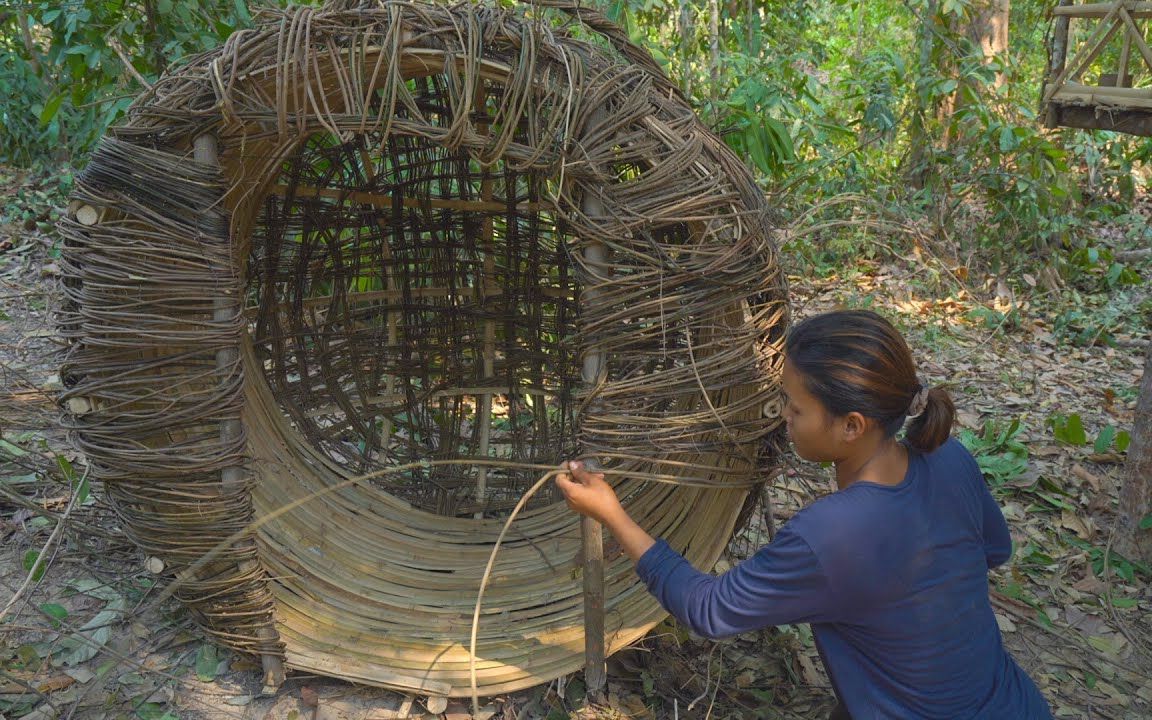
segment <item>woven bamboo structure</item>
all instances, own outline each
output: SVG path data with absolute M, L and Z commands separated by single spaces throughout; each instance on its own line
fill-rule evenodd
M 1133 0 L 1117 0 L 1110 2 L 1076 3 L 1072 0 L 1061 0 L 1053 11 L 1054 25 L 1049 44 L 1049 65 L 1042 98 L 1046 125 L 1111 130 L 1144 136 L 1152 135 L 1152 50 L 1148 45 L 1146 22 L 1152 15 L 1152 3 Z
M 468 695 L 472 667 L 482 695 L 529 687 L 581 668 L 583 647 L 579 520 L 545 490 L 513 519 L 508 511 L 543 472 L 568 456 L 595 455 L 610 469 L 631 512 L 700 566 L 710 567 L 725 547 L 750 494 L 773 463 L 779 418 L 777 375 L 788 306 L 765 201 L 743 164 L 700 122 L 652 60 L 599 14 L 560 3 L 515 8 L 340 2 L 277 13 L 162 78 L 136 101 L 81 174 L 63 231 L 67 303 L 60 325 L 71 346 L 62 372 L 68 423 L 135 542 L 177 574 L 176 595 L 221 644 L 263 657 L 273 685 L 282 666 L 408 691 L 447 696 Z M 605 566 L 606 638 L 609 653 L 637 639 L 664 616 L 610 546 Z M 482 579 L 487 583 L 473 657 L 468 639 Z M 508 533 L 488 577 L 482 572 L 505 525 Z

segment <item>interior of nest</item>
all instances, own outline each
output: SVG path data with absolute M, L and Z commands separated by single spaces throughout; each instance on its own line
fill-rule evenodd
M 576 241 L 554 208 L 555 178 L 514 168 L 502 159 L 484 167 L 464 150 L 452 151 L 426 136 L 393 132 L 313 133 L 282 163 L 255 219 L 247 268 L 247 319 L 256 358 L 287 422 L 318 451 L 351 473 L 366 473 L 428 459 L 460 462 L 420 466 L 374 479 L 376 485 L 417 508 L 448 517 L 504 518 L 542 471 L 502 467 L 495 460 L 554 466 L 578 452 L 578 416 L 582 382 L 577 327 L 581 297 Z M 443 75 L 407 80 L 424 120 L 439 117 L 445 127 L 452 123 Z M 495 115 L 502 86 L 487 81 L 483 106 Z M 558 501 L 550 486 L 532 498 L 534 507 Z M 538 143 L 525 123 L 514 139 L 527 145 Z M 615 169 L 623 179 L 643 171 L 629 164 Z M 687 236 L 687 227 L 675 226 L 657 232 Z M 405 121 L 405 109 L 398 108 L 394 128 Z M 655 370 L 665 361 L 654 357 L 648 364 Z M 484 118 L 472 118 L 484 130 Z

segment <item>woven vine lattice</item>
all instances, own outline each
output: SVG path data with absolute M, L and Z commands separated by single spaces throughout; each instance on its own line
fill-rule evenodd
M 71 348 L 63 371 L 70 426 L 136 543 L 179 573 L 178 596 L 222 643 L 304 670 L 439 695 L 467 695 L 473 665 L 479 692 L 496 693 L 537 684 L 580 667 L 583 650 L 578 522 L 548 491 L 511 522 L 484 595 L 475 658 L 467 647 L 481 574 L 510 510 L 545 467 L 578 453 L 597 456 L 620 476 L 619 490 L 636 517 L 699 565 L 712 565 L 730 538 L 751 487 L 764 481 L 779 420 L 776 376 L 787 307 L 764 198 L 739 160 L 701 124 L 651 60 L 597 13 L 560 3 L 511 10 L 471 5 L 336 2 L 275 14 L 166 76 L 134 103 L 125 122 L 105 139 L 79 180 L 71 216 L 62 222 L 68 305 L 60 321 Z M 609 550 L 606 572 L 608 650 L 635 640 L 663 616 L 634 580 L 628 560 Z

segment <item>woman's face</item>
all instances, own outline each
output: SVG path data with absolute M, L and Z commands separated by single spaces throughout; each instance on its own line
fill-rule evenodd
M 807 390 L 803 377 L 792 365 L 788 359 L 783 362 L 782 379 L 784 398 L 784 416 L 790 438 L 798 455 L 805 460 L 816 462 L 837 461 L 837 444 L 835 440 L 835 420 L 820 401 Z

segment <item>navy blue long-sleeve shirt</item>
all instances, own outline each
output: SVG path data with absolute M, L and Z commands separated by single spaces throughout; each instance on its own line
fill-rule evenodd
M 987 571 L 1010 558 L 1011 541 L 1007 525 L 970 453 L 954 438 L 930 454 L 911 453 L 905 480 L 892 487 L 861 481 L 810 504 L 781 528 L 773 542 L 720 578 L 699 572 L 661 539 L 637 564 L 638 575 L 667 610 L 700 636 L 721 637 L 777 624 L 810 623 L 819 651 L 837 694 L 854 720 L 926 719 L 1049 720 L 1051 713 L 1041 693 L 1005 650 L 989 599 Z

